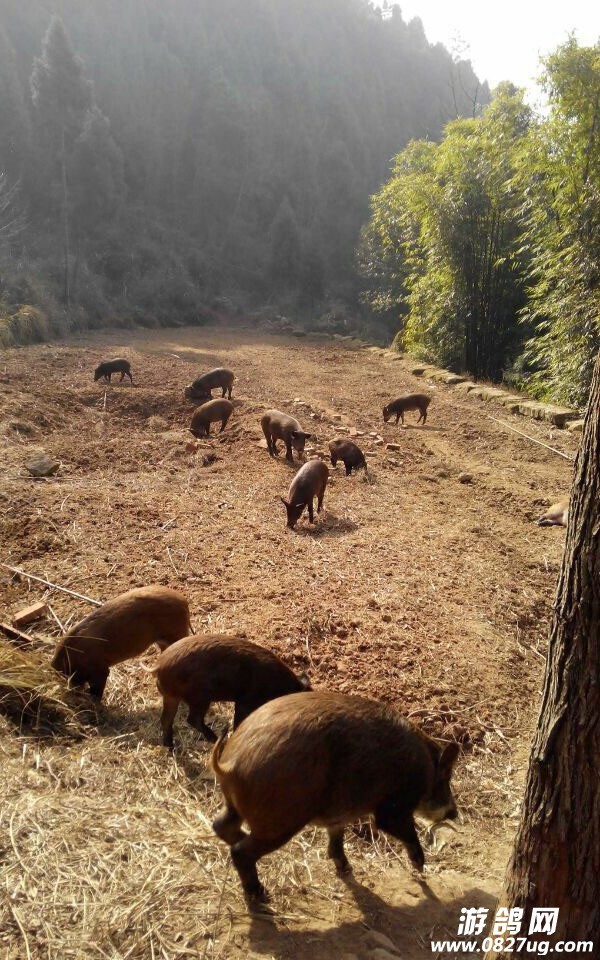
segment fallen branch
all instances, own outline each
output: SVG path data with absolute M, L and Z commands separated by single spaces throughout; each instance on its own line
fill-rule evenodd
M 548 449 L 567 460 L 573 463 L 575 458 L 562 452 L 559 450 L 523 432 L 518 430 L 509 424 L 488 414 L 487 418 L 504 426 L 515 433 L 531 441 Z
M 13 573 L 43 584 L 51 588 L 65 593 L 78 599 L 83 600 L 96 606 L 101 606 L 102 602 L 51 582 L 45 579 L 22 570 L 0 562 L 0 566 L 12 572 Z
M 25 633 L 8 624 L 0 622 L 0 631 L 2 632 L 12 640 L 24 644 L 31 644 L 35 641 L 32 637 Z

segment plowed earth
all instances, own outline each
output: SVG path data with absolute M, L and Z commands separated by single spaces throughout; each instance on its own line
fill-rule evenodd
M 455 833 L 443 829 L 427 852 L 426 884 L 414 877 L 399 843 L 352 837 L 347 846 L 356 873 L 347 884 L 336 878 L 325 856 L 323 832 L 309 829 L 259 867 L 272 895 L 272 919 L 248 918 L 226 850 L 209 829 L 220 796 L 206 767 L 208 745 L 179 718 L 174 759 L 160 746 L 159 699 L 152 676 L 136 660 L 112 669 L 104 700 L 82 741 L 48 737 L 0 718 L 3 771 L 0 787 L 0 951 L 9 958 L 177 958 L 182 957 L 377 958 L 369 930 L 387 934 L 403 958 L 431 956 L 430 939 L 455 936 L 461 906 L 493 907 L 510 850 L 539 697 L 551 607 L 565 531 L 533 524 L 546 505 L 568 493 L 572 469 L 567 461 L 490 420 L 490 414 L 573 456 L 576 441 L 567 434 L 412 377 L 403 361 L 338 343 L 285 338 L 252 328 L 113 333 L 5 352 L 0 361 L 0 560 L 101 601 L 134 586 L 161 582 L 187 594 L 196 631 L 238 631 L 274 650 L 318 688 L 328 687 L 387 700 L 435 735 L 456 739 L 465 747 L 455 775 L 455 794 L 462 814 Z M 261 442 L 260 415 L 269 406 L 293 413 L 314 436 L 310 448 L 326 452 L 328 439 L 353 431 L 368 456 L 370 479 L 332 468 L 323 510 L 313 528 L 304 516 L 294 533 L 286 529 L 282 503 L 294 472 L 282 455 L 272 460 Z M 224 433 L 189 447 L 192 406 L 182 399 L 185 384 L 217 364 L 235 370 L 234 414 Z M 45 598 L 64 627 L 91 610 L 88 604 L 0 570 L 2 621 L 32 601 Z M 433 397 L 425 427 L 409 412 L 405 429 L 382 422 L 381 406 L 402 391 L 426 389 Z M 93 383 L 93 368 L 107 356 L 129 357 L 136 383 Z M 28 478 L 22 464 L 39 448 L 62 463 L 59 473 L 46 481 Z M 33 627 L 35 654 L 47 659 L 60 627 L 51 618 Z M 217 729 L 231 714 L 219 706 L 212 721 Z

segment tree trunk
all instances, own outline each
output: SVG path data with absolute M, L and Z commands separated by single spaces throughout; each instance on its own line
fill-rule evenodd
M 69 241 L 68 191 L 66 167 L 66 156 L 65 131 L 63 126 L 62 135 L 61 166 L 62 192 L 63 237 L 64 271 L 64 301 L 66 317 L 68 324 L 70 325 L 71 316 L 69 262 L 70 254 Z
M 525 910 L 520 935 L 527 934 L 533 907 L 560 908 L 556 933 L 539 939 L 594 941 L 596 951 L 600 951 L 600 448 L 600 355 L 596 362 L 584 429 L 575 467 L 575 477 L 570 503 L 566 543 L 554 609 L 540 715 L 531 753 L 521 820 L 507 877 L 504 904 Z

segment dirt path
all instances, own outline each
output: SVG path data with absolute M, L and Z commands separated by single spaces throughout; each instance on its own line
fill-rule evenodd
M 248 330 L 193 330 L 117 333 L 7 352 L 0 362 L 0 521 L 2 559 L 102 600 L 142 583 L 158 582 L 181 588 L 189 598 L 196 630 L 238 630 L 276 650 L 296 669 L 308 669 L 313 685 L 366 694 L 392 702 L 434 733 L 456 738 L 468 748 L 457 772 L 456 793 L 463 817 L 457 833 L 448 833 L 443 848 L 428 852 L 430 890 L 417 886 L 397 845 L 351 841 L 357 882 L 347 888 L 331 876 L 321 835 L 309 830 L 263 868 L 280 919 L 248 921 L 222 847 L 211 837 L 209 820 L 220 799 L 204 769 L 205 745 L 179 722 L 180 758 L 175 765 L 158 746 L 157 697 L 151 678 L 131 662 L 112 672 L 97 734 L 80 744 L 34 743 L 5 725 L 1 745 L 9 778 L 2 818 L 12 824 L 6 883 L 18 893 L 0 928 L 11 958 L 22 957 L 24 936 L 33 957 L 359 957 L 373 955 L 364 931 L 371 926 L 389 935 L 407 960 L 430 955 L 429 939 L 455 934 L 460 906 L 490 905 L 503 874 L 513 832 L 542 673 L 548 619 L 564 538 L 561 528 L 539 529 L 531 520 L 570 489 L 570 464 L 491 422 L 489 404 L 461 397 L 445 386 L 426 385 L 433 398 L 426 427 L 383 425 L 380 411 L 385 401 L 403 390 L 424 388 L 399 362 L 327 342 L 299 341 Z M 320 450 L 340 429 L 381 434 L 383 446 L 367 436 L 357 440 L 368 453 L 373 482 L 335 470 L 315 529 L 302 520 L 295 534 L 286 530 L 281 496 L 294 473 L 281 457 L 273 462 L 261 444 L 260 415 L 268 405 L 295 413 Z M 198 453 L 186 452 L 191 407 L 183 401 L 183 387 L 198 373 L 217 364 L 231 366 L 237 373 L 235 414 L 224 436 L 200 443 Z M 104 388 L 90 377 L 98 360 L 124 354 L 131 359 L 136 384 Z M 41 447 L 64 464 L 56 480 L 36 482 L 22 478 L 25 455 Z M 501 412 L 501 418 L 571 454 L 576 442 L 566 433 Z M 9 614 L 42 592 L 1 575 L 0 597 Z M 85 605 L 54 593 L 51 604 L 63 625 L 89 612 Z M 81 853 L 92 836 L 95 853 L 85 873 Z M 203 467 L 203 457 L 212 451 L 218 461 Z M 107 841 L 97 819 L 111 824 Z M 74 906 L 84 891 L 85 909 Z

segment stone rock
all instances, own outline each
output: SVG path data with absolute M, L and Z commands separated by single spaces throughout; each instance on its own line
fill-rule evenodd
M 396 443 L 386 443 L 385 447 L 387 451 L 388 450 L 395 451 L 400 451 L 402 448 L 400 444 Z
M 467 382 L 467 378 L 463 376 L 450 372 L 449 371 L 445 377 L 441 378 L 444 383 L 449 386 L 455 386 L 464 382 Z
M 364 938 L 366 946 L 372 949 L 381 948 L 385 950 L 396 954 L 398 953 L 398 949 L 391 939 L 381 932 L 372 929 L 368 931 Z
M 293 329 L 292 332 L 293 336 L 297 337 L 298 338 L 303 338 L 307 335 L 305 330 L 297 329 Z
M 411 368 L 410 371 L 411 374 L 418 377 L 423 376 L 427 368 L 423 365 L 419 365 Z
M 456 391 L 460 393 L 464 393 L 466 394 L 473 390 L 477 388 L 477 384 L 468 380 L 464 379 L 459 382 L 455 384 Z
M 548 421 L 559 428 L 564 429 L 568 421 L 575 420 L 578 418 L 578 412 L 569 408 L 551 404 L 542 404 L 542 419 Z
M 504 394 L 503 396 L 498 398 L 498 402 L 503 406 L 511 408 L 510 407 L 515 404 L 517 405 L 523 401 L 523 397 L 518 395 L 510 394 Z
M 56 474 L 61 466 L 60 462 L 54 460 L 48 456 L 44 451 L 35 455 L 29 460 L 24 465 L 27 471 L 34 477 L 47 477 Z
M 473 475 L 469 473 L 465 472 L 461 472 L 458 476 L 458 482 L 464 484 L 469 484 L 473 482 Z
M 481 397 L 485 400 L 497 400 L 501 402 L 502 398 L 507 396 L 506 392 L 496 387 L 485 386 L 481 388 Z
M 383 439 L 382 439 L 379 438 L 374 441 L 374 445 L 377 446 L 382 446 L 384 442 Z
M 584 423 L 584 419 L 579 419 L 577 420 L 572 420 L 567 423 L 567 429 L 572 433 L 581 433 L 583 429 Z

